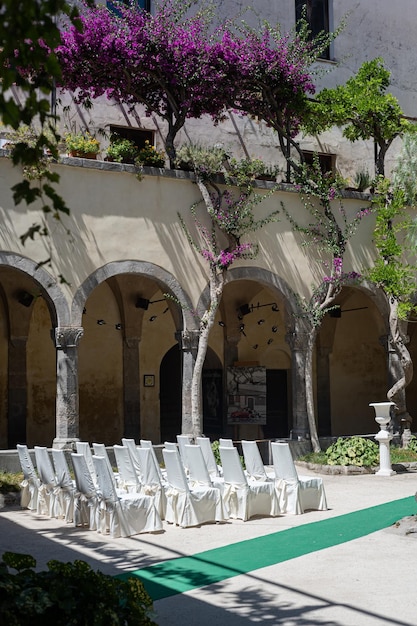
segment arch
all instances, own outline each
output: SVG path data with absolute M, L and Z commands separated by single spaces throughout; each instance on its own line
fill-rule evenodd
M 282 295 L 284 302 L 284 313 L 286 326 L 292 328 L 294 325 L 294 321 L 299 310 L 294 291 L 290 288 L 287 282 L 279 276 L 268 270 L 254 266 L 248 267 L 237 267 L 227 271 L 225 279 L 225 285 L 233 281 L 247 280 L 260 283 L 263 287 L 276 289 Z M 199 311 L 203 310 L 208 302 L 209 294 L 209 285 L 207 285 L 201 295 L 197 307 Z
M 53 276 L 37 263 L 26 257 L 15 253 L 2 251 L 0 254 L 0 264 L 11 268 L 31 277 L 42 290 L 42 294 L 47 304 L 53 326 L 70 326 L 70 314 L 67 301 L 61 289 Z
M 175 321 L 178 330 L 195 330 L 197 327 L 195 319 L 191 313 L 192 307 L 191 301 L 188 295 L 179 284 L 177 280 L 171 273 L 152 263 L 132 260 L 126 261 L 113 261 L 97 269 L 83 282 L 74 295 L 72 306 L 72 317 L 74 325 L 82 325 L 82 313 L 86 301 L 94 289 L 101 283 L 112 277 L 123 274 L 134 274 L 143 276 L 154 280 L 162 290 L 170 294 L 176 302 L 181 303 L 181 307 L 177 305 L 178 310 L 182 309 L 182 313 Z

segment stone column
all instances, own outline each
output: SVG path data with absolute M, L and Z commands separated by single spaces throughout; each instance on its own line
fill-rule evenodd
M 53 443 L 53 447 L 58 448 L 71 448 L 73 444 L 79 437 L 79 399 L 78 376 L 78 344 L 84 332 L 83 328 L 77 327 L 59 327 L 55 329 L 55 344 L 57 351 L 57 385 L 56 408 L 56 437 Z
M 191 393 L 192 377 L 198 348 L 198 344 L 200 332 L 197 330 L 189 330 L 176 333 L 176 338 L 180 346 L 182 358 L 182 433 L 189 433 L 193 432 L 191 405 Z
M 292 439 L 305 439 L 309 433 L 308 419 L 307 414 L 305 386 L 305 366 L 307 342 L 307 331 L 293 331 L 286 334 L 286 340 L 291 348 L 291 374 L 292 396 L 292 408 L 293 418 Z
M 128 438 L 132 438 L 139 442 L 141 432 L 140 423 L 140 382 L 139 359 L 139 345 L 140 339 L 137 337 L 126 337 L 123 343 L 123 388 L 124 410 L 124 436 Z
M 21 337 L 10 337 L 8 345 L 8 444 L 9 448 L 15 448 L 16 444 L 26 442 L 27 393 L 27 377 L 26 356 L 27 336 Z

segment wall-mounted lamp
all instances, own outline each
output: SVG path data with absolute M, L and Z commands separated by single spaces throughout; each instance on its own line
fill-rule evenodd
M 150 302 L 149 300 L 141 297 L 138 297 L 136 301 L 135 307 L 138 308 L 145 310 L 147 310 L 149 306 Z
M 28 292 L 26 291 L 20 291 L 17 295 L 17 301 L 22 305 L 26 307 L 30 307 L 33 302 L 34 298 L 34 296 Z

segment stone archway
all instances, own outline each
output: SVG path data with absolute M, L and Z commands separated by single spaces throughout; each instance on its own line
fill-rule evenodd
M 69 307 L 61 289 L 52 276 L 42 267 L 30 259 L 14 253 L 0 252 L 0 280 L 2 300 L 3 371 L 0 375 L 0 411 L 3 417 L 0 427 L 0 437 L 2 447 L 15 447 L 16 443 L 51 445 L 56 429 L 56 416 L 58 405 L 57 371 L 54 346 L 53 342 L 56 330 L 59 326 L 69 324 Z
M 72 307 L 73 319 L 77 321 L 83 319 L 84 338 L 80 346 L 80 407 L 81 419 L 80 432 L 90 439 L 100 420 L 104 427 L 102 436 L 107 440 L 118 439 L 122 436 L 158 440 L 160 435 L 159 424 L 160 402 L 160 366 L 163 356 L 176 339 L 181 344 L 183 335 L 194 330 L 194 319 L 189 312 L 192 308 L 189 297 L 172 275 L 154 264 L 138 261 L 115 261 L 100 268 L 85 280 L 75 294 Z M 179 385 L 180 407 L 177 411 L 179 420 L 188 409 L 186 394 L 180 390 L 183 377 L 180 369 Z M 93 401 L 94 393 L 100 397 L 100 388 L 110 395 L 99 412 Z M 105 358 L 94 364 L 86 365 L 91 353 L 100 354 L 100 350 Z M 183 344 L 179 359 L 184 370 L 188 354 Z M 109 324 L 104 312 L 107 304 Z M 95 390 L 90 383 L 94 378 Z M 98 345 L 102 336 L 104 343 Z M 172 349 L 178 349 L 177 344 Z

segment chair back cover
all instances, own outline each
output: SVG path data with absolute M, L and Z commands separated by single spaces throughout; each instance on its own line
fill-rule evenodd
M 39 475 L 42 483 L 46 485 L 51 487 L 55 487 L 57 483 L 53 466 L 46 447 L 40 446 L 34 446 L 35 455 L 36 463 Z
M 160 479 L 161 481 L 163 478 L 161 470 L 155 451 L 151 440 L 145 440 L 141 439 L 140 441 L 140 445 L 142 448 L 146 448 L 150 450 L 150 453 L 152 457 Z
M 224 447 L 234 447 L 233 444 L 233 440 L 229 438 L 219 438 L 219 446 Z
M 247 474 L 256 480 L 268 480 L 262 458 L 256 441 L 250 440 L 243 440 L 241 441 Z
M 165 441 L 164 444 L 165 449 L 173 451 L 178 451 L 178 447 L 177 443 L 173 442 L 169 442 Z
M 93 451 L 94 451 L 94 455 L 99 456 L 103 456 L 106 460 L 106 462 L 110 471 L 113 472 L 113 469 L 111 464 L 105 444 L 101 443 L 92 443 Z
M 119 474 L 119 486 L 127 491 L 137 491 L 140 485 L 140 480 L 132 460 L 132 456 L 128 447 L 118 445 L 114 445 L 113 447 Z M 136 456 L 136 449 L 135 454 Z
M 76 489 L 74 496 L 74 525 L 86 525 L 93 530 L 97 529 L 98 494 L 94 483 L 92 475 L 87 465 L 86 459 L 84 455 L 80 453 L 72 453 L 71 458 L 75 477 Z
M 298 482 L 298 476 L 289 445 L 288 443 L 282 442 L 271 442 L 272 460 L 273 460 L 274 470 L 277 478 L 283 479 L 289 481 Z
M 57 482 L 57 511 L 58 515 L 63 517 L 68 524 L 74 520 L 74 498 L 75 490 L 69 469 L 64 450 L 58 449 L 52 449 L 52 456 Z
M 160 473 L 155 465 L 155 462 L 151 452 L 151 448 L 143 447 L 138 449 L 137 453 L 140 459 L 142 470 L 142 481 L 144 485 L 161 485 Z
M 84 455 L 87 465 L 88 470 L 89 470 L 94 482 L 96 479 L 95 468 L 93 463 L 91 450 L 90 446 L 88 442 L 84 442 L 76 441 L 76 449 L 77 453 Z
M 65 489 L 73 490 L 73 481 L 72 481 L 69 469 L 64 450 L 56 449 L 51 449 L 53 463 L 55 468 L 55 473 L 57 482 L 59 486 Z
M 185 473 L 179 454 L 178 450 L 169 450 L 165 449 L 162 450 L 169 484 L 177 490 L 187 492 L 189 489 Z
M 184 452 L 186 456 L 189 473 L 189 477 L 190 483 L 205 485 L 212 485 L 207 466 L 205 462 L 201 448 L 197 445 L 185 445 Z
M 219 449 L 223 470 L 223 475 L 225 483 L 244 485 L 248 483 L 242 467 L 237 448 L 233 447 L 220 447 Z
M 122 438 L 122 445 L 128 448 L 132 463 L 135 471 L 139 481 L 142 473 L 142 469 L 140 465 L 140 461 L 137 454 L 137 448 L 135 440 L 132 438 Z
M 196 443 L 201 449 L 208 471 L 211 476 L 218 476 L 219 472 L 214 454 L 211 445 L 210 439 L 207 437 L 196 437 Z
M 188 463 L 185 448 L 186 445 L 192 445 L 193 443 L 193 439 L 191 436 L 187 435 L 177 435 L 176 437 L 179 451 L 182 462 L 186 470 L 188 470 Z
M 27 446 L 24 444 L 18 444 L 17 447 L 18 455 L 24 478 L 21 484 L 21 497 L 20 502 L 22 508 L 28 508 L 31 510 L 36 510 L 38 506 L 38 491 L 40 484 L 40 482 L 31 459 Z
M 94 465 L 97 476 L 99 488 L 100 492 L 104 499 L 114 503 L 118 500 L 118 496 L 114 479 L 110 473 L 106 462 L 105 457 L 93 455 L 93 461 Z

